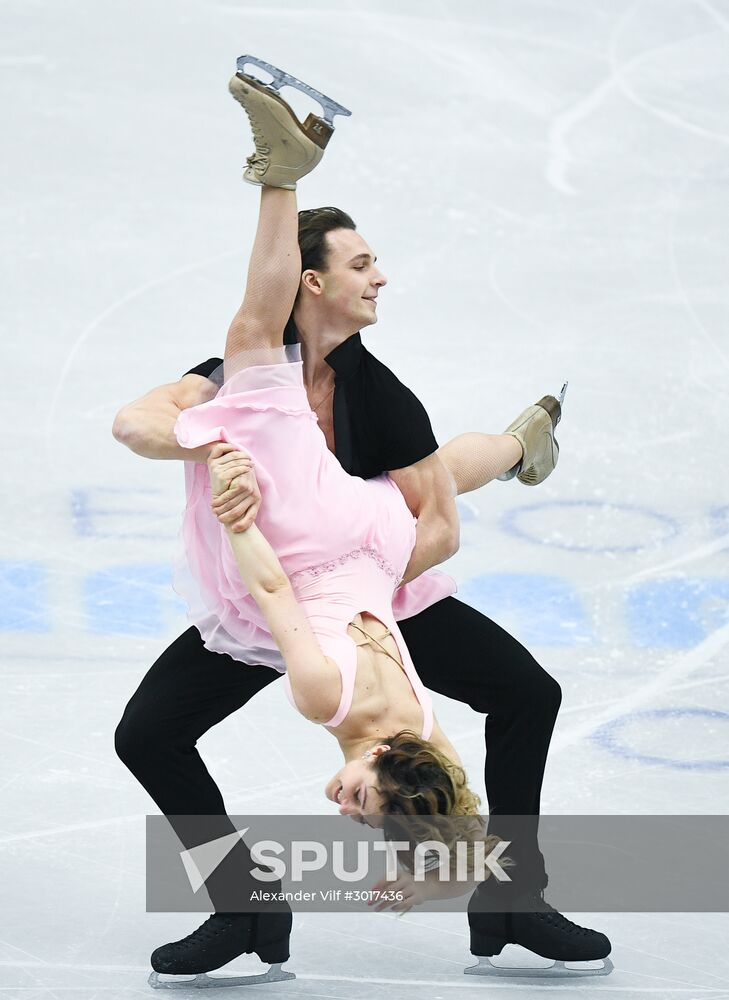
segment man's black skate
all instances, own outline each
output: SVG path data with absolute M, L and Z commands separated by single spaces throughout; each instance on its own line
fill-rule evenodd
M 280 965 L 289 959 L 289 939 L 292 923 L 291 912 L 268 914 L 214 913 L 194 932 L 181 940 L 161 946 L 152 953 L 151 962 L 154 971 L 149 978 L 149 984 L 154 988 L 177 988 L 195 986 L 231 986 L 294 979 L 296 975 L 281 970 Z M 271 965 L 267 973 L 260 976 L 210 977 L 205 974 L 220 968 L 241 955 L 255 952 L 262 961 Z M 158 979 L 159 975 L 196 976 L 195 980 L 166 981 Z
M 542 890 L 522 900 L 522 906 L 532 912 L 513 912 L 501 913 L 479 912 L 469 904 L 469 914 L 471 953 L 481 958 L 480 964 L 465 969 L 465 974 L 541 978 L 608 975 L 614 966 L 607 957 L 612 949 L 608 937 L 600 932 L 573 923 L 544 901 Z M 489 958 L 500 953 L 508 943 L 517 944 L 542 957 L 554 960 L 554 965 L 546 968 L 506 968 L 493 965 Z M 593 962 L 604 959 L 601 968 L 568 968 L 564 962 Z

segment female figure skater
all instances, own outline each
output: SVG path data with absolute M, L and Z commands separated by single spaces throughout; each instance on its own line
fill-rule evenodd
M 244 301 L 228 333 L 224 358 L 224 384 L 214 399 L 180 413 L 175 429 L 180 445 L 192 449 L 218 440 L 207 465 L 186 465 L 187 505 L 183 525 L 185 557 L 176 574 L 176 588 L 187 599 L 191 617 L 209 649 L 278 669 L 283 656 L 287 694 L 301 715 L 326 727 L 339 742 L 345 763 L 326 785 L 326 796 L 354 819 L 380 825 L 377 817 L 477 815 L 479 799 L 468 787 L 459 757 L 433 716 L 431 699 L 419 679 L 392 612 L 393 596 L 417 543 L 416 523 L 398 488 L 387 475 L 366 481 L 346 474 L 329 448 L 305 393 L 298 347 L 283 347 L 283 333 L 299 289 L 301 276 L 295 182 L 318 163 L 322 151 L 310 120 L 332 129 L 311 115 L 303 127 L 282 99 L 255 79 L 239 73 L 230 86 L 252 121 L 257 154 L 250 158 L 246 178 L 262 186 L 260 211 Z M 440 457 L 464 492 L 474 467 L 490 462 L 496 475 L 532 463 L 531 442 L 557 456 L 553 432 L 561 410 L 557 399 L 547 397 L 520 416 L 505 436 L 463 435 L 440 449 Z M 224 508 L 230 482 L 254 470 L 263 497 L 256 524 L 239 534 L 218 523 L 214 511 Z M 440 573 L 430 579 L 431 601 L 449 595 L 456 585 Z M 305 152 L 298 166 L 291 167 L 291 147 Z M 263 170 L 260 150 L 267 151 Z

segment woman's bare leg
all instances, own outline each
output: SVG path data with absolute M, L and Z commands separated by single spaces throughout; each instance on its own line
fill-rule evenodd
M 284 329 L 293 307 L 301 276 L 301 261 L 298 240 L 298 215 L 295 191 L 265 185 L 261 190 L 261 200 L 257 230 L 249 264 L 246 289 L 244 299 L 229 328 L 225 350 L 225 379 L 229 378 L 238 370 L 252 364 L 275 363 L 282 360 L 281 353 Z
M 521 460 L 523 455 L 522 448 L 516 438 L 509 434 L 493 435 L 477 432 L 468 432 L 454 438 L 439 449 L 437 453 L 454 478 L 458 495 L 478 489 L 511 469 Z

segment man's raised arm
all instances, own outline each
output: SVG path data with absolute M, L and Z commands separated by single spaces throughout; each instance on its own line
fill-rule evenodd
M 115 439 L 142 457 L 161 460 L 173 459 L 206 462 L 211 448 L 210 444 L 194 450 L 181 448 L 173 430 L 180 411 L 207 401 L 215 396 L 218 388 L 212 380 L 197 374 L 186 374 L 177 382 L 159 386 L 121 409 L 114 420 L 112 432 Z

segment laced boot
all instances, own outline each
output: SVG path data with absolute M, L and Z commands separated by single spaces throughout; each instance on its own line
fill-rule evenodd
M 239 73 L 230 80 L 229 89 L 232 95 L 244 108 L 251 124 L 256 152 L 247 158 L 247 167 L 243 175 L 245 181 L 260 186 L 264 185 L 295 190 L 297 181 L 316 167 L 334 130 L 326 121 L 310 113 L 302 124 L 285 101 L 274 91 L 247 75 Z
M 161 974 L 184 975 L 206 973 L 220 968 L 242 954 L 255 952 L 264 963 L 284 963 L 289 957 L 289 938 L 292 922 L 291 912 L 270 914 L 215 913 L 190 935 L 178 941 L 161 946 L 152 953 L 151 964 L 154 971 Z
M 515 943 L 542 957 L 562 961 L 578 962 L 605 959 L 611 950 L 610 940 L 603 933 L 578 925 L 566 918 L 544 900 L 543 891 L 537 891 L 524 900 L 524 906 L 530 908 L 530 912 L 517 912 L 499 913 L 475 912 L 469 908 L 469 917 L 472 955 L 488 957 L 498 955 L 507 943 Z

